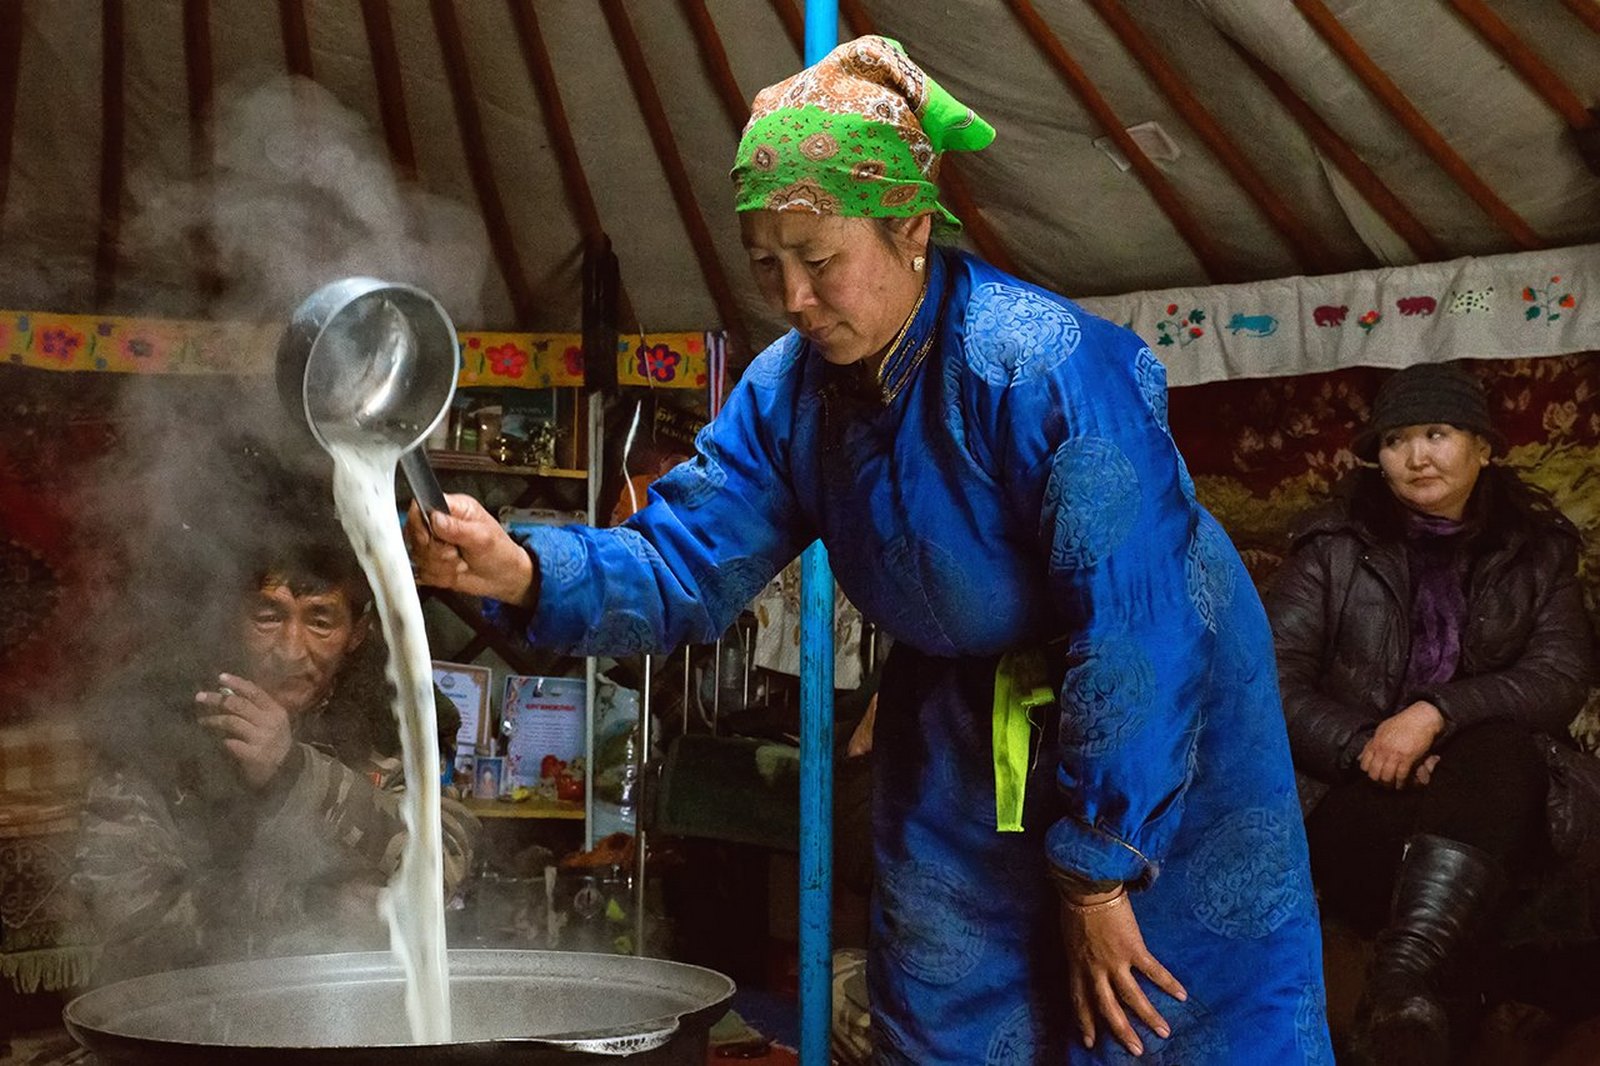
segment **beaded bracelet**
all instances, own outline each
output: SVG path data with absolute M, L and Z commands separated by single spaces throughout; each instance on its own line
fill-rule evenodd
M 1129 897 L 1125 886 L 1122 886 L 1112 898 L 1088 904 L 1079 904 L 1063 895 L 1062 902 L 1069 910 L 1079 914 L 1087 914 L 1110 909 L 1125 903 Z

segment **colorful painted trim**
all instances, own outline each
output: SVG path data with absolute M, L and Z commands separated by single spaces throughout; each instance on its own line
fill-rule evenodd
M 270 375 L 281 330 L 277 326 L 0 310 L 0 362 L 55 371 L 128 373 Z M 579 387 L 584 383 L 581 335 L 463 331 L 458 335 L 463 360 L 458 385 L 530 388 Z M 694 332 L 618 338 L 618 380 L 621 385 L 669 388 L 706 389 L 709 379 L 707 344 L 723 345 L 721 334 Z

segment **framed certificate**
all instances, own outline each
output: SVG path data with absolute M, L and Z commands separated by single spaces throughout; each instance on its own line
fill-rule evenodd
M 434 683 L 459 710 L 461 722 L 456 745 L 456 766 L 470 769 L 474 755 L 489 755 L 492 751 L 492 727 L 490 710 L 491 670 L 484 666 L 437 661 L 432 663 Z
M 525 676 L 515 675 L 507 678 L 502 707 L 503 730 L 508 734 L 506 775 L 511 784 L 528 787 L 553 799 L 582 799 L 583 763 L 586 705 L 586 682 L 580 678 Z

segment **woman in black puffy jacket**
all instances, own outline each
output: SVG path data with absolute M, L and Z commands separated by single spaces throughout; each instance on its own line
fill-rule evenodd
M 1477 381 L 1452 365 L 1423 364 L 1399 371 L 1379 389 L 1370 422 L 1352 444 L 1358 456 L 1376 465 L 1355 471 L 1335 504 L 1306 521 L 1267 597 L 1292 750 L 1304 786 L 1313 871 L 1324 907 L 1377 934 L 1377 950 L 1357 1017 L 1356 1051 L 1366 1062 L 1446 1062 L 1450 1027 L 1439 993 L 1440 973 L 1493 919 L 1507 875 L 1551 861 L 1546 815 L 1550 757 L 1585 700 L 1591 676 L 1592 636 L 1577 579 L 1578 533 L 1542 494 L 1490 459 L 1501 442 Z

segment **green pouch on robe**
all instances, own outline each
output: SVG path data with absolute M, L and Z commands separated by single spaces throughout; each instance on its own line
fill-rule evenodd
M 993 750 L 997 832 L 1021 832 L 1024 800 L 1033 752 L 1031 710 L 1054 701 L 1056 694 L 1048 682 L 1045 656 L 1040 649 L 1030 648 L 1007 653 L 1000 659 L 995 676 L 993 715 Z

